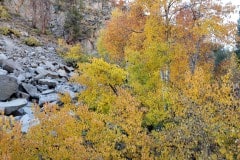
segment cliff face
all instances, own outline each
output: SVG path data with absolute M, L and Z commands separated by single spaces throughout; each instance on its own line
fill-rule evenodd
M 66 5 L 70 2 L 63 2 L 59 0 L 8 0 L 4 1 L 4 5 L 8 8 L 11 13 L 17 14 L 26 19 L 32 26 L 37 28 L 45 32 L 49 32 L 53 33 L 57 37 L 63 37 L 67 39 L 68 35 L 64 30 L 64 26 L 69 6 Z M 82 18 L 80 25 L 82 32 L 81 36 L 77 39 L 82 43 L 83 47 L 87 53 L 92 53 L 96 52 L 96 38 L 99 31 L 105 23 L 110 17 L 112 7 L 111 3 L 104 0 L 85 0 L 75 6 L 78 8 Z

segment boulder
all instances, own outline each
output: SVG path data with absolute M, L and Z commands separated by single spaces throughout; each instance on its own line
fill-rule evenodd
M 51 88 L 57 87 L 56 86 L 58 82 L 56 80 L 50 79 L 40 79 L 39 78 L 38 83 L 42 85 L 46 85 L 50 87 Z
M 48 73 L 49 72 L 42 67 L 37 67 L 36 70 L 37 73 L 41 75 L 47 75 Z
M 60 77 L 68 77 L 68 76 L 65 70 L 61 69 L 60 69 L 56 72 L 58 73 Z
M 50 90 L 46 90 L 41 93 L 43 95 L 52 94 L 50 93 L 55 93 L 55 90 L 53 89 L 48 89 Z
M 72 99 L 76 98 L 76 94 L 71 90 L 73 90 L 72 87 L 71 87 L 68 85 L 59 85 L 56 87 L 56 91 L 59 93 L 64 94 L 69 94 Z
M 23 80 L 24 82 L 26 78 L 25 78 L 24 74 L 19 74 L 21 75 L 18 75 L 17 79 L 19 85 Z
M 50 94 L 44 95 L 40 95 L 39 100 L 39 105 L 42 106 L 43 104 L 49 102 L 47 103 L 55 102 L 59 100 L 58 94 L 54 93 Z
M 6 100 L 10 98 L 11 96 L 12 95 L 18 91 L 18 85 L 17 80 L 16 78 L 5 75 L 0 75 L 0 101 Z
M 38 92 L 36 87 L 30 84 L 24 83 L 22 83 L 22 86 L 25 91 L 32 97 L 37 97 L 38 96 Z
M 47 75 L 46 73 L 46 77 L 49 77 L 54 79 L 59 78 L 59 77 L 58 73 L 49 71 Z
M 20 91 L 18 91 L 17 96 L 18 98 L 22 98 L 29 99 L 30 97 L 30 95 L 24 92 Z
M 12 60 L 5 60 L 2 65 L 3 69 L 9 72 L 9 73 L 13 73 L 15 69 L 16 70 L 22 70 L 20 65 Z
M 2 54 L 0 54 L 0 66 L 2 66 L 4 61 L 8 59 L 6 55 Z
M 56 69 L 56 68 L 51 62 L 47 61 L 44 62 L 47 67 L 48 68 L 52 70 L 53 71 L 57 70 Z
M 73 67 L 69 67 L 64 65 L 63 67 L 69 74 L 69 72 L 73 72 L 74 70 L 74 68 Z
M 0 75 L 7 75 L 8 72 L 6 70 L 0 69 Z
M 4 114 L 8 115 L 15 111 L 16 111 L 22 107 L 26 106 L 28 102 L 27 101 L 26 99 L 18 99 L 14 100 L 6 102 L 0 102 L 0 111 L 3 112 L 4 112 Z

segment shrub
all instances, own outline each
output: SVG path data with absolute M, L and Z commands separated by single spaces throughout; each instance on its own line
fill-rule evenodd
M 0 33 L 3 35 L 8 35 L 9 33 L 9 28 L 7 27 L 0 27 Z
M 0 6 L 0 19 L 5 20 L 9 19 L 10 17 L 10 16 L 6 9 L 1 5 Z
M 77 63 L 80 62 L 86 62 L 88 61 L 88 57 L 82 53 L 82 49 L 80 44 L 77 44 L 69 48 L 69 51 L 65 54 L 63 56 L 67 64 L 76 68 L 77 67 Z
M 56 50 L 59 55 L 64 58 L 64 59 L 67 64 L 76 68 L 78 62 L 88 62 L 88 59 L 90 57 L 84 54 L 83 54 L 81 45 L 79 43 L 74 45 L 70 45 L 66 43 L 66 41 L 62 39 L 58 39 L 58 46 Z
M 30 38 L 26 38 L 24 41 L 25 44 L 29 46 L 40 46 L 41 45 L 39 41 L 35 38 L 33 37 L 28 37 Z
M 18 30 L 7 27 L 0 27 L 0 33 L 7 36 L 8 35 L 13 35 L 19 38 L 21 35 L 21 34 Z
M 58 39 L 58 46 L 56 50 L 59 55 L 62 56 L 66 53 L 67 53 L 69 49 L 71 46 L 72 45 L 68 45 L 65 41 L 64 39 Z

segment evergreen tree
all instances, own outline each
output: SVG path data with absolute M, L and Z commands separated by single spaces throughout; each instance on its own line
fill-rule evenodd
M 76 41 L 81 34 L 82 33 L 81 24 L 82 16 L 78 8 L 73 6 L 68 12 L 66 16 L 66 19 L 64 27 L 66 32 L 68 36 L 67 40 L 68 42 L 72 42 Z
M 236 52 L 235 50 L 238 59 L 240 59 L 240 11 L 239 13 L 239 17 L 237 25 L 237 33 L 236 46 Z

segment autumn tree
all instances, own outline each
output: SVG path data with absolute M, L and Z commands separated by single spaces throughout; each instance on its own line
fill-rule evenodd
M 240 37 L 239 39 L 240 35 L 240 16 L 239 17 L 239 18 L 237 22 L 237 34 L 236 47 L 236 51 L 235 51 L 238 58 L 239 60 L 240 58 L 240 39 L 239 41 Z M 240 11 L 239 14 L 240 15 Z
M 132 4 L 132 9 L 129 11 L 121 10 L 118 8 L 113 11 L 112 15 L 112 19 L 106 25 L 106 29 L 102 30 L 100 38 L 99 37 L 98 48 L 100 54 L 105 55 L 106 55 L 112 60 L 116 63 L 123 65 L 125 64 L 125 48 L 128 43 L 130 38 L 131 38 L 131 34 L 138 33 L 142 33 L 143 31 L 143 25 L 145 20 L 145 16 L 143 12 L 143 7 L 137 4 L 133 5 Z
M 46 104 L 41 109 L 37 108 L 35 112 L 40 123 L 30 129 L 26 135 L 17 134 L 16 138 L 11 136 L 19 130 L 9 131 L 5 129 L 0 136 L 5 137 L 11 142 L 16 144 L 16 148 L 7 150 L 10 146 L 3 138 L 0 142 L 2 158 L 26 159 L 26 156 L 36 159 L 161 159 L 240 159 L 240 132 L 239 121 L 240 117 L 239 90 L 239 77 L 240 73 L 235 55 L 228 53 L 227 63 L 223 63 L 221 43 L 228 44 L 235 32 L 232 23 L 223 23 L 223 17 L 233 9 L 230 5 L 224 7 L 210 0 L 192 0 L 188 2 L 182 2 L 178 0 L 151 1 L 147 0 L 138 0 L 131 3 L 127 10 L 118 9 L 113 12 L 113 16 L 100 36 L 98 47 L 103 58 L 93 58 L 86 62 L 78 64 L 78 68 L 74 77 L 72 77 L 71 82 L 83 85 L 85 89 L 77 95 L 77 99 L 72 100 L 69 95 L 61 96 L 62 106 Z M 69 53 L 78 54 L 81 46 L 76 45 L 69 49 Z M 220 65 L 224 71 L 216 76 L 215 67 Z M 21 153 L 16 152 L 20 145 L 22 148 Z M 214 53 L 219 54 L 219 58 L 214 58 Z
M 108 112 L 108 111 L 113 104 L 112 104 L 114 100 L 118 95 L 118 91 L 117 87 L 122 86 L 125 82 L 127 74 L 127 72 L 122 69 L 118 66 L 114 64 L 110 64 L 101 59 L 92 58 L 91 63 L 84 63 L 79 65 L 79 72 L 80 76 L 73 77 L 73 81 L 74 81 L 83 85 L 87 86 L 86 90 L 81 93 L 80 96 L 80 101 L 81 99 L 85 103 L 91 108 L 100 112 Z

